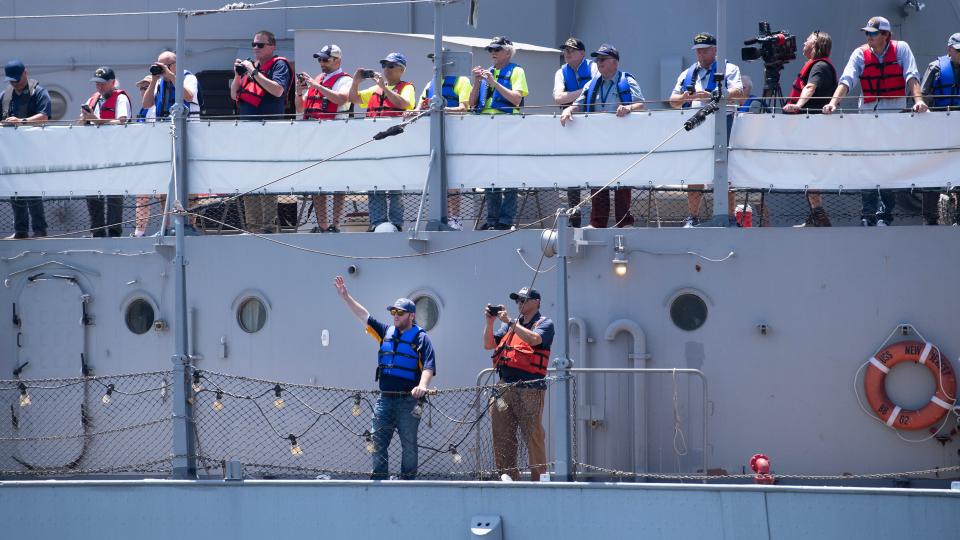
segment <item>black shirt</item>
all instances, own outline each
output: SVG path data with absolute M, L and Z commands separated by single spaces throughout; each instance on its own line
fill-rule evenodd
M 828 63 L 824 61 L 819 61 L 813 65 L 808 75 L 807 83 L 817 85 L 813 95 L 802 107 L 806 113 L 813 114 L 818 114 L 822 112 L 822 107 L 829 103 L 837 87 L 838 83 L 837 75 L 835 69 Z

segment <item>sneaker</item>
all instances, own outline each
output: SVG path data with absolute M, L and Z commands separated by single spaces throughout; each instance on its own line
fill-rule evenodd
M 510 476 L 510 475 L 505 473 L 501 475 L 500 480 L 503 482 L 513 482 L 513 480 Z
M 876 224 L 870 223 L 869 219 L 863 218 L 861 220 L 861 225 L 865 227 L 873 226 Z
M 28 233 L 26 232 L 15 232 L 15 233 L 5 238 L 8 240 L 19 239 L 27 239 L 28 237 Z
M 33 236 L 33 238 L 42 238 L 47 237 L 47 232 L 46 230 L 43 230 L 39 231 L 34 231 Z
M 331 233 L 339 233 L 340 231 L 336 226 L 332 225 L 329 225 L 324 231 L 324 232 Z
M 325 232 L 323 231 L 325 230 L 318 226 L 314 226 L 314 227 L 310 229 L 309 233 L 320 233 Z
M 129 236 L 132 237 L 137 238 L 142 237 L 145 235 L 145 231 L 140 229 L 137 229 L 132 232 L 131 232 Z
M 697 216 L 688 216 L 685 218 L 682 228 L 692 228 L 697 226 L 701 223 Z
M 811 210 L 803 224 L 796 225 L 793 227 L 831 227 L 832 225 L 826 212 L 820 207 L 816 207 Z
M 484 223 L 484 224 L 477 228 L 477 230 L 492 230 L 496 228 L 495 224 L 488 223 Z
M 876 226 L 881 227 L 886 227 L 889 225 L 885 220 L 879 219 L 878 218 Z
M 456 230 L 463 230 L 463 225 L 461 217 L 449 217 L 448 220 L 448 225 L 451 229 Z
M 502 223 L 498 223 L 493 226 L 493 229 L 498 230 L 510 230 L 514 227 L 510 224 Z

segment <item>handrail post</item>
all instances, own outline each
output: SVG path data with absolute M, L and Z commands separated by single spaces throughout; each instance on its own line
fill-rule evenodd
M 569 333 L 567 326 L 568 314 L 567 273 L 568 241 L 569 230 L 567 213 L 560 211 L 556 220 L 558 267 L 557 299 L 558 313 L 555 320 L 561 324 L 555 324 L 554 351 L 558 351 L 555 345 L 559 344 L 559 354 L 555 355 L 551 364 L 557 379 L 549 386 L 551 390 L 551 433 L 554 453 L 555 473 L 559 481 L 572 481 L 574 469 L 571 457 L 570 386 Z
M 172 387 L 173 405 L 172 431 L 173 435 L 173 478 L 178 479 L 196 479 L 196 447 L 193 408 L 191 401 L 191 369 L 189 351 L 186 281 L 186 261 L 184 235 L 185 215 L 179 211 L 175 215 L 176 236 L 174 265 L 175 279 L 175 311 L 174 324 L 176 351 L 172 357 L 173 367 L 173 383 Z M 182 106 L 184 78 L 180 66 L 184 64 L 186 51 L 185 39 L 187 12 L 181 9 L 177 15 L 176 48 L 179 74 L 176 79 L 176 101 L 171 108 L 173 116 L 176 187 L 175 200 L 186 205 L 188 190 L 186 174 L 186 116 L 189 111 Z
M 449 230 L 447 223 L 447 198 L 446 157 L 444 141 L 444 110 L 445 100 L 441 93 L 443 78 L 443 18 L 444 0 L 434 0 L 434 66 L 433 79 L 434 97 L 430 104 L 430 144 L 431 152 L 429 160 L 428 187 L 427 191 L 434 199 L 429 208 L 429 219 L 425 230 Z

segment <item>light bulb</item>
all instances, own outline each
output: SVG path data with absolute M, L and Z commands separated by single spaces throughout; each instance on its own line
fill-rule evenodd
M 215 401 L 213 402 L 211 406 L 214 411 L 219 412 L 224 409 L 224 405 L 222 402 L 223 392 L 218 389 Z
M 362 410 L 360 405 L 362 401 L 359 394 L 354 397 L 354 401 L 351 413 L 353 417 L 358 417 L 362 414 Z
M 167 391 L 166 382 L 165 380 L 160 387 L 160 395 L 161 399 L 166 399 L 167 395 Z
M 490 404 L 495 406 L 498 412 L 505 412 L 508 408 L 508 404 L 499 394 L 495 393 L 490 399 Z
M 460 464 L 462 461 L 462 456 L 458 451 L 456 446 L 451 444 L 449 450 L 451 453 L 451 457 L 454 464 Z
M 30 406 L 32 402 L 30 396 L 24 383 L 19 383 L 20 394 L 19 403 L 20 407 L 25 407 Z
M 114 389 L 114 385 L 110 384 L 107 388 L 106 393 L 102 396 L 101 401 L 104 405 L 109 405 L 112 401 L 111 397 Z
M 421 398 L 413 408 L 411 414 L 413 417 L 418 419 L 422 417 L 423 411 L 423 406 L 424 400 Z
M 375 445 L 372 439 L 370 432 L 367 432 L 365 438 L 365 446 L 366 450 L 369 454 L 373 454 L 375 450 Z
M 199 371 L 195 371 L 193 375 L 192 390 L 197 393 L 203 390 L 203 386 L 201 382 L 201 376 Z
M 622 277 L 627 274 L 627 264 L 624 262 L 618 262 L 614 264 L 614 271 L 617 276 Z
M 276 398 L 273 403 L 274 407 L 278 409 L 282 409 L 286 406 L 284 400 L 282 397 L 282 390 L 279 384 L 275 386 L 274 391 Z
M 296 438 L 293 434 L 289 434 L 288 438 L 291 444 L 291 449 L 290 451 L 292 456 L 298 457 L 303 455 L 303 450 L 299 445 Z

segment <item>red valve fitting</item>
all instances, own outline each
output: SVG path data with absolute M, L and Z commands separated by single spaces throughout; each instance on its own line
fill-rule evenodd
M 761 484 L 771 485 L 775 483 L 775 478 L 770 472 L 770 467 L 771 467 L 769 458 L 763 454 L 755 454 L 750 461 L 750 468 L 756 473 L 754 477 L 754 483 Z

